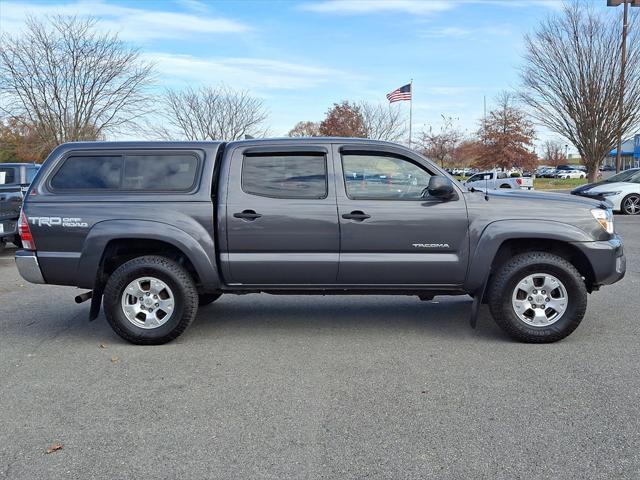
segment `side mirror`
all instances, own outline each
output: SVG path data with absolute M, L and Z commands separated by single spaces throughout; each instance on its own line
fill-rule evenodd
M 434 197 L 440 199 L 448 199 L 453 196 L 454 192 L 454 188 L 452 182 L 447 178 L 443 176 L 437 175 L 430 177 L 428 187 L 425 189 L 429 196 Z

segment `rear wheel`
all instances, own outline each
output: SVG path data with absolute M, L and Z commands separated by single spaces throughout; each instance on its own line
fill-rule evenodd
M 623 198 L 621 205 L 621 209 L 624 214 L 631 215 L 635 215 L 640 214 L 640 194 L 630 194 Z
M 13 240 L 12 242 L 18 249 L 22 249 L 23 247 L 23 245 L 21 239 L 19 235 L 16 235 Z
M 489 288 L 489 304 L 492 315 L 497 324 L 507 333 L 515 339 L 530 343 L 542 343 L 553 342 L 566 337 L 577 328 L 585 314 L 587 303 L 587 291 L 580 274 L 573 265 L 561 257 L 543 252 L 530 252 L 515 256 L 504 264 L 496 273 Z
M 151 345 L 167 343 L 180 335 L 195 318 L 198 306 L 198 295 L 192 278 L 184 268 L 172 260 L 159 256 L 142 256 L 129 261 L 120 266 L 108 279 L 104 293 L 104 308 L 106 317 L 113 330 L 121 337 L 133 343 Z

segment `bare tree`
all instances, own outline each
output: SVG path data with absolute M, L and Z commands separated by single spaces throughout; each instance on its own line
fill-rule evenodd
M 478 135 L 480 139 L 478 157 L 475 165 L 485 168 L 499 167 L 505 169 L 516 167 L 527 169 L 534 169 L 537 165 L 537 156 L 532 151 L 535 138 L 535 131 L 532 123 L 525 112 L 517 105 L 515 95 L 509 92 L 501 92 L 496 99 L 496 107 L 490 111 L 486 120 L 481 120 Z
M 559 142 L 551 140 L 544 141 L 542 148 L 542 158 L 545 164 L 545 165 L 557 167 L 558 166 L 566 163 L 567 159 L 565 152 L 564 146 Z
M 267 118 L 268 114 L 261 99 L 251 96 L 248 91 L 239 91 L 223 85 L 215 87 L 188 88 L 182 91 L 169 89 L 165 93 L 162 100 L 162 113 L 168 124 L 157 131 L 163 138 L 183 138 L 189 140 L 218 140 L 231 141 L 245 138 L 245 136 L 257 137 L 266 135 L 266 130 L 263 125 Z
M 114 34 L 98 32 L 96 20 L 89 18 L 54 16 L 42 21 L 29 17 L 24 34 L 15 37 L 4 34 L 0 40 L 0 111 L 5 118 L 23 121 L 35 130 L 41 149 L 49 150 L 58 144 L 69 141 L 98 139 L 108 132 L 130 125 L 147 112 L 148 101 L 147 88 L 153 79 L 153 66 L 141 60 L 138 50 L 128 47 Z
M 359 103 L 360 112 L 362 116 L 364 126 L 367 138 L 395 142 L 400 141 L 406 137 L 407 129 L 407 123 L 402 114 L 399 106 L 386 105 L 382 104 L 375 104 L 363 101 Z
M 426 156 L 440 163 L 442 167 L 451 163 L 454 157 L 454 153 L 463 136 L 462 132 L 454 125 L 454 118 L 441 115 L 443 121 L 439 130 L 434 130 L 432 126 L 420 133 L 417 143 L 421 152 Z
M 318 122 L 306 121 L 301 121 L 296 124 L 293 129 L 290 130 L 287 135 L 290 137 L 315 137 L 320 136 L 320 131 L 319 133 L 320 126 Z
M 619 113 L 620 99 L 620 48 L 621 28 L 619 20 L 614 16 L 604 15 L 585 2 L 576 1 L 565 6 L 563 13 L 544 21 L 533 34 L 525 37 L 526 52 L 524 56 L 525 65 L 521 73 L 523 88 L 522 98 L 532 109 L 537 121 L 571 141 L 581 155 L 588 170 L 589 179 L 594 182 L 601 162 L 615 145 L 618 133 L 627 134 L 640 125 L 640 33 L 637 28 L 630 28 L 622 120 Z M 631 27 L 638 25 L 638 15 L 632 15 Z

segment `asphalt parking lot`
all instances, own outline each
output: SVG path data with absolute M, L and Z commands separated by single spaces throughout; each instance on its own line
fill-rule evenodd
M 468 327 L 469 298 L 437 297 L 435 302 L 422 302 L 412 297 L 284 297 L 261 295 L 229 296 L 202 310 L 193 326 L 175 342 L 161 347 L 139 347 L 125 343 L 111 331 L 102 315 L 93 323 L 87 321 L 89 304 L 75 305 L 76 289 L 26 284 L 17 274 L 10 251 L 0 257 L 0 479 L 102 478 L 265 478 L 282 479 L 341 478 L 482 478 L 501 479 L 640 478 L 640 218 L 616 216 L 616 226 L 625 239 L 628 267 L 626 279 L 591 296 L 589 310 L 580 328 L 564 341 L 548 345 L 528 345 L 512 342 L 495 326 L 484 306 L 475 332 Z M 48 455 L 45 450 L 58 442 L 63 448 Z

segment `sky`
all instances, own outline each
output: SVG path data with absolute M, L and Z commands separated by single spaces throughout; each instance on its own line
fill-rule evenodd
M 4 33 L 17 34 L 23 26 L 26 15 L 68 14 L 91 15 L 99 19 L 101 27 L 118 33 L 122 39 L 140 48 L 144 58 L 155 63 L 159 74 L 156 88 L 224 84 L 249 91 L 263 100 L 270 114 L 268 124 L 270 135 L 283 136 L 300 120 L 321 120 L 330 105 L 343 99 L 386 103 L 385 94 L 413 80 L 413 131 L 432 125 L 438 129 L 442 115 L 454 117 L 461 128 L 470 133 L 476 130 L 483 113 L 483 98 L 487 99 L 488 107 L 500 90 L 518 88 L 524 34 L 532 31 L 541 20 L 560 11 L 563 2 L 556 0 L 265 0 L 224 1 L 182 0 L 169 1 L 69 0 L 0 0 L 0 28 Z M 409 104 L 400 105 L 408 114 Z

